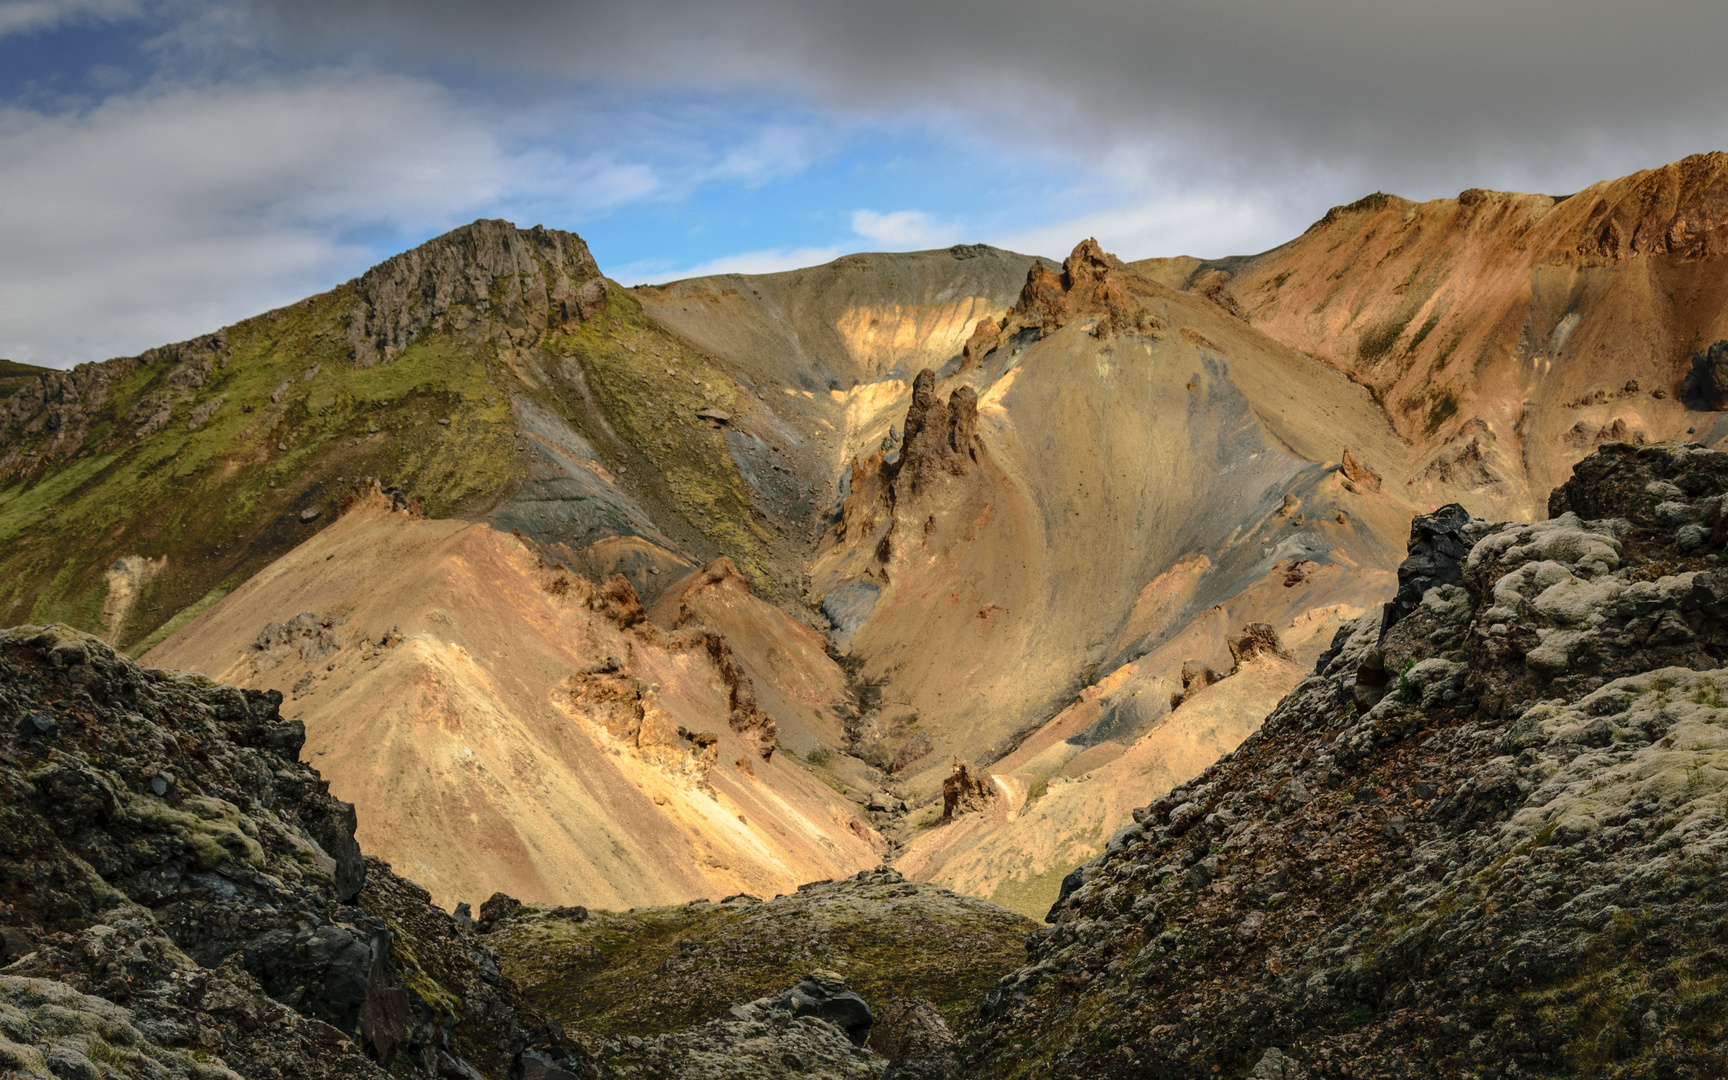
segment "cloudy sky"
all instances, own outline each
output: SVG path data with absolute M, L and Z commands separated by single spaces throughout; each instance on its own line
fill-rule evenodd
M 821 262 L 847 251 L 917 249 L 975 240 L 1058 257 L 1088 234 L 1125 257 L 1256 252 L 1291 238 L 1329 207 L 1378 189 L 1426 199 L 1477 186 L 1560 192 L 1728 144 L 1728 83 L 1715 76 L 1728 19 L 1721 0 L 1139 0 L 917 0 L 644 0 L 554 3 L 549 0 L 0 0 L 0 357 L 64 367 L 191 336 L 344 281 L 383 257 L 479 216 L 579 231 L 609 274 L 631 284 L 719 270 L 765 271 Z

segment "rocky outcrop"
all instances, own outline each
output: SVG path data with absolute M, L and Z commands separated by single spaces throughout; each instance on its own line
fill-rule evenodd
M 524 231 L 503 220 L 480 220 L 452 231 L 378 265 L 351 283 L 357 302 L 348 317 L 346 337 L 354 362 L 362 367 L 390 361 L 427 331 L 443 329 L 476 338 L 491 335 L 516 348 L 536 343 L 547 328 L 578 321 L 606 304 L 606 284 L 585 244 L 578 236 L 538 226 Z
M 877 1017 L 867 1045 L 891 1036 L 914 1044 L 913 1023 L 894 1021 L 896 1000 L 918 997 L 947 1017 L 971 1016 L 976 998 L 1025 956 L 1024 939 L 1032 921 L 981 900 L 908 879 L 884 867 L 837 880 L 808 883 L 791 894 L 764 901 L 743 894 L 671 907 L 615 912 L 524 907 L 483 940 L 499 949 L 502 971 L 563 1021 L 605 1041 L 602 1058 L 630 1052 L 633 1037 L 710 1025 L 759 1025 L 756 1037 L 766 1037 L 797 1021 L 800 1028 L 821 1016 L 798 1016 L 797 997 L 847 1002 L 846 1011 L 831 1014 L 833 1047 L 851 1061 L 857 1048 L 845 1033 L 849 1016 L 861 1022 L 860 998 Z M 881 1051 L 888 1059 L 905 1060 L 912 1052 Z M 844 984 L 833 982 L 826 969 L 843 970 Z
M 1283 646 L 1274 627 L 1266 623 L 1257 622 L 1246 624 L 1241 634 L 1228 640 L 1227 644 L 1233 661 L 1232 675 L 1244 665 L 1261 656 L 1270 656 L 1288 659 L 1290 654 Z
M 1415 609 L 1429 590 L 1442 585 L 1460 585 L 1463 580 L 1463 564 L 1472 544 L 1487 529 L 1487 523 L 1472 517 L 1460 504 L 1450 504 L 1430 514 L 1416 516 L 1412 521 L 1409 544 L 1409 555 L 1398 569 L 1399 588 L 1395 596 L 1383 607 L 1382 634 Z
M 870 1039 L 871 1050 L 890 1061 L 885 1080 L 947 1080 L 954 1072 L 959 1041 L 933 1002 L 921 997 L 893 998 L 880 1009 Z
M 1682 398 L 1688 402 L 1712 411 L 1728 410 L 1728 340 L 1714 342 L 1707 348 L 1693 354 L 1691 364 L 1682 386 Z
M 1547 523 L 1487 525 L 1449 507 L 1415 529 L 1403 584 L 1423 584 L 1414 608 L 1365 615 L 1236 752 L 1145 808 L 1103 855 L 1074 873 L 1028 963 L 989 996 L 986 1025 L 968 1040 L 962 1073 L 986 1077 L 1011 1068 L 1052 1077 L 1207 1076 L 1707 1075 L 1727 1049 L 1721 1003 L 1690 988 L 1715 983 L 1728 895 L 1721 859 L 1728 850 L 1728 774 L 1715 768 L 1728 723 L 1720 669 L 1728 658 L 1728 577 L 1706 524 L 1722 497 L 1728 457 L 1688 445 L 1614 446 L 1584 461 L 1552 501 L 1559 515 Z M 1391 680 L 1367 705 L 1355 689 L 1366 660 L 1378 650 Z
M 873 1019 L 866 1002 L 849 988 L 843 975 L 819 970 L 781 993 L 733 1008 L 731 1017 L 679 1031 L 643 1038 L 631 1037 L 607 1047 L 606 1060 L 619 1078 L 698 1080 L 728 1080 L 741 1076 L 806 1077 L 840 1080 L 876 1080 L 884 1075 L 887 1063 L 861 1045 Z
M 8 1008 L 0 1054 L 7 1067 L 36 1075 L 99 1076 L 98 1059 L 123 1075 L 382 1077 L 381 1063 L 398 1076 L 500 1076 L 516 1053 L 532 1045 L 573 1053 L 505 986 L 476 938 L 383 863 L 363 859 L 356 843 L 353 807 L 332 797 L 316 771 L 298 761 L 305 729 L 279 715 L 280 694 L 236 690 L 198 677 L 139 668 L 96 638 L 61 627 L 0 630 L 0 912 L 11 961 L 0 973 L 0 998 Z
M 941 819 L 943 823 L 951 821 L 957 816 L 986 809 L 1000 795 L 989 776 L 976 771 L 965 762 L 955 761 L 949 776 L 943 780 L 943 809 Z
M 1380 475 L 1369 468 L 1346 447 L 1342 454 L 1341 470 L 1351 489 L 1357 491 L 1376 491 L 1380 489 L 1382 481 Z
M 1154 308 L 1158 288 L 1101 248 L 1095 238 L 1080 242 L 1065 261 L 1060 276 L 1040 262 L 1030 269 L 1022 294 L 1002 328 L 1000 336 L 1007 338 L 1024 329 L 1036 329 L 1043 337 L 1078 319 L 1089 319 L 1095 336 L 1134 333 L 1159 336 L 1166 327 Z
M 705 648 L 728 692 L 729 723 L 733 731 L 743 736 L 755 746 L 757 754 L 764 761 L 771 760 L 776 744 L 776 721 L 757 705 L 752 679 L 739 663 L 725 637 L 712 631 L 703 634 Z
M 1728 252 L 1728 154 L 1714 152 L 1698 155 L 1613 183 L 1596 197 L 1578 231 L 1576 249 L 1580 254 L 1618 259 L 1659 253 L 1698 259 Z
M 1001 339 L 1002 330 L 1005 320 L 986 318 L 978 321 L 972 334 L 963 346 L 961 364 L 959 370 L 963 372 L 975 369 L 982 363 L 983 358 L 996 348 Z
M 976 458 L 977 394 L 970 386 L 961 385 L 952 392 L 945 406 L 939 402 L 935 390 L 936 375 L 926 368 L 915 378 L 912 399 L 904 424 L 904 442 L 893 476 L 906 479 L 911 495 L 929 487 L 934 477 L 942 475 L 964 476 Z

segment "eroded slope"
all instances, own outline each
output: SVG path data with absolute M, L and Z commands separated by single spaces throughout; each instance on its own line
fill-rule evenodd
M 1566 478 L 1570 466 L 1607 440 L 1654 441 L 1696 433 L 1712 445 L 1728 432 L 1715 430 L 1720 402 L 1682 392 L 1692 357 L 1728 334 L 1728 155 L 1712 153 L 1598 184 L 1566 197 L 1472 190 L 1420 204 L 1381 193 L 1333 210 L 1299 238 L 1260 256 L 1216 262 L 1152 260 L 1146 269 L 1237 306 L 1256 328 L 1339 369 L 1372 390 L 1414 452 L 1408 492 L 1416 502 L 1460 498 L 1475 512 L 1525 519 L 1539 518 L 1546 493 Z
M 750 594 L 727 563 L 716 564 L 677 593 L 692 613 L 669 633 L 652 624 L 622 577 L 602 587 L 567 571 L 528 542 L 481 524 L 419 519 L 377 493 L 364 493 L 340 520 L 275 563 L 149 654 L 149 661 L 287 695 L 287 713 L 307 725 L 308 751 L 338 793 L 358 806 L 361 842 L 425 884 L 442 905 L 480 901 L 497 889 L 534 902 L 626 907 L 749 891 L 770 893 L 877 864 L 880 839 L 832 789 L 775 750 L 782 725 L 793 746 L 839 737 L 822 697 L 844 679 L 807 630 Z M 727 611 L 740 612 L 737 654 L 723 631 Z

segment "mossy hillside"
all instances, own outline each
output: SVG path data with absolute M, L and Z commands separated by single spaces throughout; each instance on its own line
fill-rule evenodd
M 354 298 L 347 287 L 239 324 L 224 334 L 231 351 L 194 391 L 170 388 L 173 369 L 165 363 L 141 366 L 113 388 L 77 456 L 0 490 L 0 609 L 9 621 L 62 621 L 91 630 L 109 629 L 119 643 L 137 642 L 189 606 L 236 585 L 333 518 L 347 485 L 367 474 L 403 486 L 434 516 L 485 505 L 508 483 L 513 467 L 513 424 L 508 403 L 492 376 L 496 361 L 491 344 L 438 337 L 416 343 L 392 363 L 361 369 L 350 363 L 339 331 Z M 102 627 L 107 568 L 126 553 L 168 559 L 164 571 L 145 586 L 124 628 Z M 166 395 L 172 407 L 168 422 L 148 438 L 131 442 L 127 414 L 145 395 Z M 191 411 L 218 399 L 222 402 L 203 425 L 188 431 Z M 310 525 L 299 522 L 300 511 L 315 506 L 321 513 Z
M 717 409 L 735 417 L 746 407 L 746 389 L 714 360 L 650 320 L 637 299 L 617 286 L 610 289 L 606 309 L 588 320 L 549 335 L 545 348 L 554 354 L 575 357 L 611 431 L 583 431 L 598 444 L 613 435 L 652 465 L 632 484 L 652 512 L 669 510 L 690 522 L 713 547 L 730 557 L 762 593 L 774 594 L 777 576 L 774 532 L 755 505 L 728 448 L 723 429 L 697 415 L 702 409 Z
M 746 899 L 617 913 L 599 912 L 580 922 L 566 912 L 526 909 L 489 938 L 499 951 L 502 969 L 523 987 L 531 1003 L 570 1026 L 600 1034 L 649 1034 L 678 1029 L 725 1014 L 730 1005 L 778 992 L 817 967 L 839 971 L 873 1006 L 901 996 L 923 996 L 934 1002 L 952 1025 L 965 1028 L 981 995 L 1024 959 L 1025 934 L 1038 924 L 1015 913 L 929 885 L 906 882 L 890 871 L 802 887 L 796 894 L 761 903 Z

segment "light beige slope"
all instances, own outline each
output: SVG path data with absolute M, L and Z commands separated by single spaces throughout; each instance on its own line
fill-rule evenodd
M 1414 452 L 1407 492 L 1414 501 L 1458 500 L 1490 517 L 1542 517 L 1548 492 L 1569 475 L 1570 467 L 1606 439 L 1699 438 L 1720 442 L 1719 415 L 1687 408 L 1678 392 L 1693 352 L 1728 336 L 1728 155 L 1715 152 L 1596 185 L 1566 197 L 1469 190 L 1456 198 L 1417 203 L 1380 193 L 1332 211 L 1296 240 L 1257 257 L 1205 264 L 1192 260 L 1150 260 L 1145 271 L 1237 302 L 1256 329 L 1329 363 L 1373 390 Z
M 894 376 L 907 380 L 923 367 L 936 368 L 957 357 L 980 318 L 1001 316 L 1014 302 L 1034 258 L 976 244 L 947 249 L 899 254 L 855 254 L 817 267 L 764 275 L 721 275 L 632 290 L 649 314 L 661 324 L 717 356 L 723 357 L 774 390 L 799 389 L 821 393 Z
M 1008 771 L 1004 762 L 990 779 L 1003 796 L 988 810 L 930 826 L 915 834 L 896 863 L 903 873 L 989 900 L 1040 919 L 1057 897 L 1062 877 L 1102 851 L 1111 834 L 1131 821 L 1131 810 L 1196 775 L 1239 744 L 1304 674 L 1305 668 L 1276 657 L 1262 657 L 1184 701 L 1178 709 L 1108 761 L 1076 775 L 1057 774 L 1048 778 L 1026 769 Z M 1041 793 L 1028 803 L 1029 792 Z
M 671 636 L 648 624 L 627 590 L 606 590 L 548 567 L 524 542 L 483 525 L 414 519 L 371 496 L 148 654 L 149 664 L 195 670 L 238 685 L 285 692 L 284 713 L 307 724 L 307 751 L 339 796 L 357 804 L 360 842 L 429 888 L 440 904 L 481 900 L 497 889 L 536 902 L 628 907 L 746 891 L 766 895 L 877 864 L 879 840 L 831 790 L 782 755 L 763 761 L 752 731 L 732 731 L 727 687 L 697 631 Z M 341 645 L 323 656 L 315 633 L 268 652 L 251 647 L 267 623 L 284 623 L 303 611 L 346 620 L 324 631 Z M 833 685 L 834 674 L 803 675 L 792 664 L 783 697 Z M 753 612 L 761 637 L 799 628 L 772 609 Z M 782 652 L 806 660 L 803 640 L 793 637 Z
M 785 613 L 756 599 L 748 582 L 723 558 L 675 584 L 648 613 L 651 620 L 668 632 L 703 627 L 723 634 L 735 658 L 747 673 L 762 707 L 776 719 L 779 743 L 803 757 L 819 747 L 831 750 L 842 745 L 845 736 L 835 707 L 850 700 L 851 692 L 843 673 L 827 654 L 827 639 L 807 626 L 792 622 Z
M 930 795 L 953 759 L 993 762 L 1057 713 L 1097 676 L 1145 653 L 1274 572 L 1298 561 L 1382 570 L 1382 574 L 1307 577 L 1279 600 L 1284 621 L 1321 603 L 1309 597 L 1328 579 L 1338 582 L 1328 603 L 1361 607 L 1384 599 L 1388 571 L 1402 558 L 1409 508 L 1387 494 L 1344 492 L 1326 461 L 1349 445 L 1397 479 L 1402 447 L 1369 397 L 1336 372 L 1270 341 L 1208 300 L 1141 280 L 1093 248 L 1071 255 L 1068 285 L 1029 284 L 999 347 L 975 370 L 956 373 L 932 387 L 929 421 L 910 416 L 906 429 L 949 420 L 955 393 L 977 392 L 976 421 L 963 456 L 920 469 L 910 483 L 905 466 L 861 462 L 834 541 L 810 571 L 814 597 L 855 599 L 829 606 L 850 620 L 841 641 L 883 687 L 882 737 L 930 749 L 904 776 L 915 792 Z M 1171 610 L 1132 636 L 1138 597 L 1180 561 L 1202 555 L 1208 564 Z M 1083 297 L 1092 287 L 1121 290 L 1146 329 L 1113 331 L 1107 309 Z M 1039 314 L 1045 303 L 1067 304 L 1061 312 Z M 1303 508 L 1285 512 L 1287 495 Z M 1066 288 L 1053 299 L 1038 290 Z

